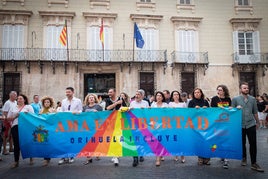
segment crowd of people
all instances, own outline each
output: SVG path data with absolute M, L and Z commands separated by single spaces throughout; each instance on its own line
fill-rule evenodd
M 7 156 L 10 152 L 14 152 L 14 164 L 10 167 L 15 168 L 19 166 L 20 151 L 18 125 L 18 117 L 20 112 L 27 112 L 41 114 L 60 112 L 71 112 L 75 113 L 86 112 L 94 112 L 106 110 L 118 110 L 122 107 L 129 107 L 130 110 L 134 108 L 188 108 L 208 108 L 206 107 L 238 108 L 242 110 L 242 156 L 241 166 L 247 166 L 246 136 L 248 138 L 250 149 L 251 169 L 256 171 L 263 172 L 264 170 L 258 165 L 256 160 L 257 156 L 257 148 L 256 129 L 267 128 L 268 94 L 258 95 L 255 97 L 249 95 L 249 88 L 248 83 L 244 82 L 239 85 L 240 95 L 231 99 L 227 85 L 218 85 L 216 89 L 217 93 L 211 98 L 206 98 L 201 88 L 195 88 L 191 94 L 184 92 L 181 93 L 175 89 L 171 94 L 169 90 L 157 91 L 153 97 L 146 98 L 144 90 L 140 89 L 136 91 L 135 95 L 131 99 L 127 93 L 121 92 L 118 96 L 115 88 L 108 89 L 108 98 L 104 99 L 100 96 L 91 93 L 86 96 L 83 103 L 80 99 L 75 97 L 74 87 L 67 87 L 65 91 L 66 98 L 57 102 L 56 106 L 53 98 L 49 96 L 45 96 L 39 99 L 39 95 L 34 95 L 31 105 L 26 95 L 21 94 L 17 95 L 16 91 L 11 91 L 9 95 L 9 100 L 5 102 L 2 111 L 0 130 L 2 137 L 0 137 L 0 154 L 3 144 L 3 149 L 2 154 Z M 197 165 L 210 165 L 210 159 L 203 156 L 198 156 Z M 146 159 L 142 156 L 134 156 L 132 166 L 135 167 Z M 58 162 L 59 165 L 66 163 L 73 163 L 75 158 L 61 158 Z M 164 159 L 164 156 L 156 156 L 155 164 L 158 168 Z M 184 156 L 174 156 L 174 160 L 183 163 L 187 162 Z M 115 166 L 119 166 L 119 158 L 116 156 L 111 159 Z M 223 168 L 228 169 L 228 159 L 221 159 L 223 164 Z M 43 166 L 48 166 L 51 158 L 44 158 Z M 86 165 L 93 161 L 90 155 L 83 164 Z M 30 157 L 30 165 L 34 162 Z M 7 150 L 7 143 L 9 143 L 9 150 Z M 0 161 L 4 160 L 0 156 Z

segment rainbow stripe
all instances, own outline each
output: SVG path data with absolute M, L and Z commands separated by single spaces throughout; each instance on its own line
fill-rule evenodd
M 145 152 L 151 155 L 162 156 L 172 155 L 168 151 L 157 139 L 149 130 L 148 128 L 141 129 L 127 130 L 122 130 L 122 120 L 125 126 L 130 126 L 134 120 L 135 127 L 138 128 L 138 118 L 130 111 L 126 112 L 114 111 L 111 114 L 101 126 L 101 130 L 99 130 L 92 136 L 96 139 L 99 139 L 99 137 L 103 137 L 103 141 L 97 141 L 93 142 L 89 141 L 81 151 L 79 152 L 78 157 L 93 156 L 140 156 Z M 139 145 L 137 141 L 138 140 L 134 140 L 135 136 L 150 136 L 150 139 L 146 141 L 144 145 Z M 108 143 L 105 137 L 110 136 L 110 140 Z

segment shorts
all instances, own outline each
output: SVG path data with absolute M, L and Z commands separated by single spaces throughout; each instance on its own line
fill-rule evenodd
M 6 138 L 10 136 L 10 132 L 11 126 L 10 122 L 6 121 L 4 121 L 4 128 L 5 126 L 4 135 L 2 135 Z
M 259 120 L 265 121 L 266 119 L 267 113 L 259 112 L 258 111 L 258 116 Z

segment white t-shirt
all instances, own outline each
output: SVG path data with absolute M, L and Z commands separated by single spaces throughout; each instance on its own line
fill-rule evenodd
M 9 110 L 13 107 L 17 105 L 17 101 L 13 101 L 13 103 L 11 100 L 7 100 L 9 101 L 6 101 L 2 109 L 3 112 L 7 112 L 7 114 Z
M 187 106 L 188 105 L 184 102 L 174 103 L 176 102 L 170 102 L 168 105 L 169 107 L 174 108 L 186 108 Z
M 168 104 L 164 102 L 163 101 L 161 106 L 157 106 L 157 103 L 155 102 L 154 101 L 151 105 L 152 108 L 161 108 L 168 107 Z
M 34 113 L 34 111 L 31 105 L 26 105 L 21 109 L 16 105 L 12 107 L 9 111 L 7 116 L 8 118 L 10 117 L 14 117 L 20 112 L 25 112 Z M 16 125 L 18 125 L 18 118 L 15 119 L 15 120 L 10 123 L 12 123 L 12 127 Z
M 149 106 L 148 102 L 144 100 L 142 100 L 139 102 L 138 102 L 135 100 L 130 103 L 130 108 L 148 108 Z

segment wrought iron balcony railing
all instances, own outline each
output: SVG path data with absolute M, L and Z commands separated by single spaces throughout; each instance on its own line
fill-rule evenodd
M 233 60 L 234 63 L 247 64 L 268 64 L 268 53 L 255 53 L 248 55 L 241 55 L 237 52 L 232 54 Z
M 194 63 L 207 64 L 208 62 L 208 52 L 187 52 L 173 51 L 171 54 L 172 58 L 172 62 L 175 63 Z
M 0 48 L 0 60 L 42 60 L 65 61 L 77 61 L 100 62 L 127 62 L 131 61 L 142 62 L 167 62 L 166 50 L 135 50 L 133 56 L 133 50 L 96 50 L 74 49 L 68 49 L 69 59 L 68 57 L 66 49 L 39 48 Z

